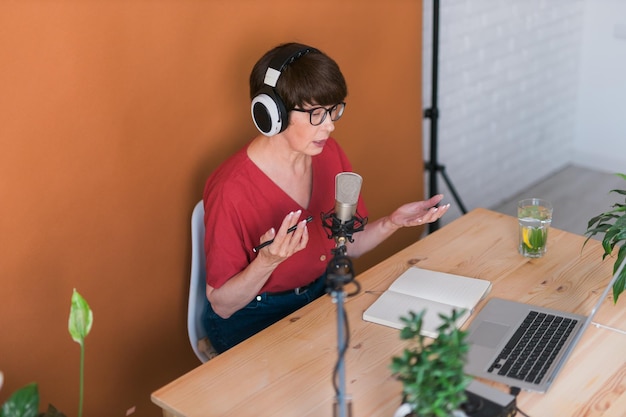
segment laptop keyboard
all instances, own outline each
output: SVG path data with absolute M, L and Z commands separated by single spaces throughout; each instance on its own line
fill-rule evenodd
M 490 372 L 535 384 L 539 384 L 576 324 L 577 320 L 534 311 L 530 311 L 521 325 L 505 346 L 489 369 Z

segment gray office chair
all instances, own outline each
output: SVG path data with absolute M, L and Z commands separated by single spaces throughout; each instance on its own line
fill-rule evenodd
M 192 246 L 190 283 L 188 305 L 187 323 L 189 340 L 195 354 L 202 363 L 206 362 L 217 354 L 211 345 L 208 339 L 207 334 L 202 322 L 203 314 L 207 307 L 208 303 L 206 295 L 206 261 L 204 249 L 205 228 L 204 221 L 204 210 L 203 201 L 199 201 L 193 209 L 191 220 L 191 236 Z

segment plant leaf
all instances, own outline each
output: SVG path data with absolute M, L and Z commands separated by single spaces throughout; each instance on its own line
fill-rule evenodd
M 616 304 L 621 293 L 625 290 L 626 284 L 626 267 L 621 272 L 613 286 L 613 300 Z M 614 264 L 613 273 L 616 273 L 620 266 L 626 256 L 626 244 L 620 247 L 617 258 Z
M 82 346 L 84 344 L 84 340 L 90 331 L 93 323 L 93 314 L 86 300 L 74 289 L 71 300 L 71 306 L 68 324 L 68 328 L 71 338 Z
M 626 191 L 625 190 L 615 189 L 610 191 L 611 192 L 617 193 L 619 194 L 626 195 Z
M 621 216 L 623 217 L 618 218 L 615 223 L 614 226 L 615 227 L 623 230 L 626 229 L 626 216 Z
M 10 398 L 5 402 L 0 410 L 0 417 L 36 417 L 38 413 L 39 401 L 39 397 L 38 388 L 36 383 L 31 383 L 21 388 L 12 394 Z

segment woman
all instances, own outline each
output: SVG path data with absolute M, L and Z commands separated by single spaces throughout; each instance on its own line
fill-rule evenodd
M 322 295 L 325 291 L 324 275 L 335 242 L 329 238 L 320 219 L 320 214 L 334 208 L 335 177 L 338 173 L 351 171 L 350 162 L 338 144 L 331 136 L 334 126 L 344 113 L 347 88 L 345 80 L 336 62 L 315 48 L 295 43 L 288 43 L 276 47 L 266 53 L 255 65 L 249 77 L 253 120 L 261 133 L 217 169 L 208 179 L 204 193 L 206 236 L 205 242 L 207 278 L 207 297 L 210 303 L 206 316 L 206 325 L 211 343 L 218 352 L 224 351 Z M 400 228 L 433 222 L 445 214 L 449 206 L 436 207 L 443 197 L 438 195 L 426 201 L 405 204 L 388 216 L 367 224 L 364 231 L 354 235 L 354 242 L 347 245 L 347 255 L 356 258 L 373 248 Z M 360 197 L 356 212 L 362 217 L 367 216 L 367 210 Z M 257 245 L 274 239 L 271 243 L 256 251 Z M 313 221 L 307 224 L 306 217 L 312 217 Z

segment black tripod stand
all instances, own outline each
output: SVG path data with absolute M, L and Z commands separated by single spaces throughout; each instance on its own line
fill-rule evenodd
M 438 131 L 438 119 L 439 115 L 438 106 L 438 57 L 439 53 L 438 49 L 439 45 L 439 0 L 433 0 L 433 20 L 432 43 L 431 107 L 424 110 L 424 118 L 430 119 L 430 160 L 425 162 L 425 168 L 429 173 L 429 196 L 438 194 L 437 172 L 440 172 L 446 184 L 463 214 L 468 213 L 445 170 L 445 166 L 438 163 L 438 139 L 437 135 Z M 439 220 L 429 224 L 429 233 L 436 231 L 439 227 Z

